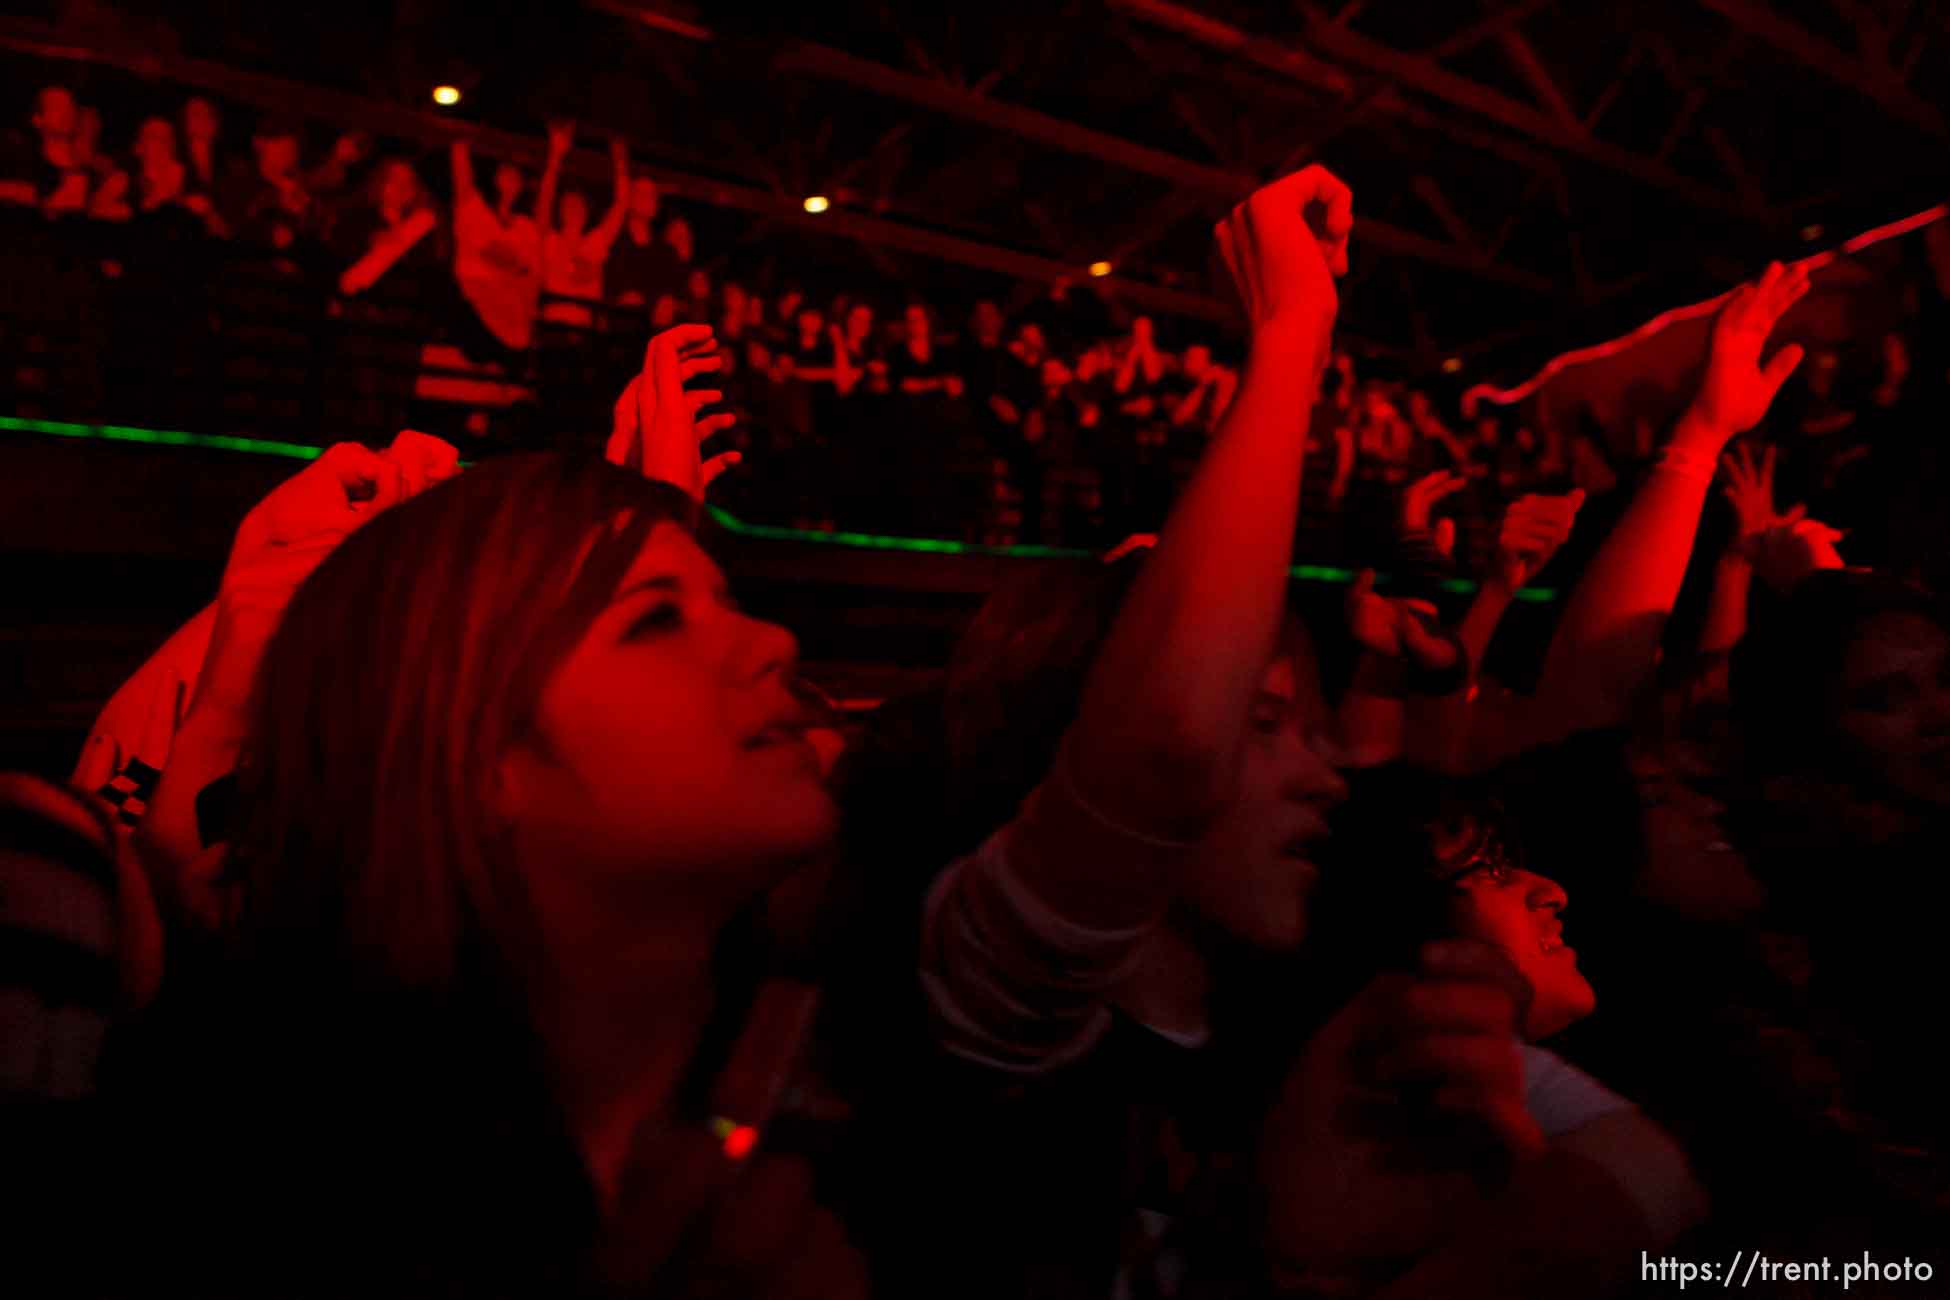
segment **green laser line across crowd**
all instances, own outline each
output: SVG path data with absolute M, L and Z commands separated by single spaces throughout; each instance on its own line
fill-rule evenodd
M 829 532 L 746 522 L 719 507 L 707 505 L 706 509 L 715 522 L 731 534 L 762 540 L 787 541 L 901 552 L 994 557 L 1016 559 L 1088 559 L 1093 553 L 1084 549 L 1033 545 L 990 546 L 939 539 L 900 537 L 845 531 Z M 0 416 L 0 430 L 163 446 L 190 447 L 301 460 L 315 460 L 324 449 L 311 445 L 247 437 Z M 1304 564 L 1290 567 L 1293 579 L 1344 584 L 1354 581 L 1355 572 L 1345 568 Z M 1517 593 L 1517 599 L 1543 604 L 1557 599 L 1555 588 L 1527 587 Z M 1477 590 L 1476 582 L 1461 578 L 1445 580 L 1438 585 L 1445 591 L 1466 595 Z

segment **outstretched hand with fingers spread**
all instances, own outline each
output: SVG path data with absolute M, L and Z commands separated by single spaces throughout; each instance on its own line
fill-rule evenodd
M 1779 523 L 1793 521 L 1776 512 L 1774 492 L 1776 448 L 1769 445 L 1756 460 L 1751 448 L 1743 444 L 1722 458 L 1721 465 L 1724 478 L 1723 495 L 1733 509 L 1736 520 L 1736 548 L 1745 550 L 1762 534 Z M 1800 518 L 1798 506 L 1792 517 Z
M 1809 290 L 1809 272 L 1803 264 L 1785 268 L 1779 262 L 1771 264 L 1758 280 L 1735 291 L 1717 317 L 1711 335 L 1706 371 L 1694 408 L 1708 424 L 1728 437 L 1752 428 L 1764 416 L 1783 383 L 1799 363 L 1804 351 L 1798 344 L 1784 345 L 1762 364 L 1761 355 L 1767 339 L 1785 313 Z
M 611 462 L 676 485 L 701 502 L 705 489 L 717 476 L 743 459 L 737 451 L 701 458 L 700 443 L 735 423 L 728 412 L 697 418 L 699 409 L 723 399 L 721 390 L 685 390 L 684 383 L 695 376 L 723 368 L 711 326 L 687 323 L 655 334 L 647 348 L 642 372 L 631 380 L 617 400 L 606 455 Z

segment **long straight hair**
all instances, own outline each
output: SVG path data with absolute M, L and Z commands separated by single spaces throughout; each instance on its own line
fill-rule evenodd
M 572 1273 L 596 1226 L 591 1192 L 541 1060 L 524 990 L 541 968 L 527 897 L 494 808 L 495 764 L 508 747 L 528 736 L 545 682 L 601 611 L 655 526 L 692 521 L 688 497 L 598 461 L 524 454 L 477 467 L 372 520 L 347 539 L 296 592 L 265 654 L 238 780 L 241 815 L 230 864 L 231 920 L 209 963 L 178 994 L 190 1034 L 157 1045 L 192 1058 L 185 1083 L 204 1113 L 230 1187 L 218 1192 L 266 1263 L 297 1257 L 370 1285 L 376 1260 L 386 1285 L 495 1288 Z

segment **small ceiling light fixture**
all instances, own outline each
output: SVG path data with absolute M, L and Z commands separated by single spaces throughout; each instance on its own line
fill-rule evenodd
M 828 198 L 823 195 L 814 194 L 805 198 L 803 205 L 806 212 L 813 214 L 818 214 L 827 211 L 830 205 Z
M 1804 241 L 1812 242 L 1822 237 L 1825 228 L 1819 224 L 1812 224 L 1803 228 L 1801 234 Z
M 461 91 L 455 86 L 447 84 L 435 86 L 431 92 L 433 101 L 438 105 L 445 107 L 450 107 L 458 103 L 461 98 Z
M 1460 357 L 1449 357 L 1442 362 L 1441 368 L 1444 373 L 1453 374 L 1460 372 L 1464 366 Z
M 1092 277 L 1101 278 L 1109 276 L 1113 270 L 1113 264 L 1106 260 L 1099 260 L 1090 264 L 1087 270 Z

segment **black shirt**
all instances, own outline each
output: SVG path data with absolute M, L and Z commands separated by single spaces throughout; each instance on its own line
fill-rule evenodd
M 638 244 L 627 223 L 612 247 L 605 270 L 606 284 L 612 300 L 633 293 L 640 296 L 645 307 L 653 307 L 657 299 L 664 294 L 678 295 L 682 288 L 683 268 L 675 253 L 653 228 L 649 242 Z

